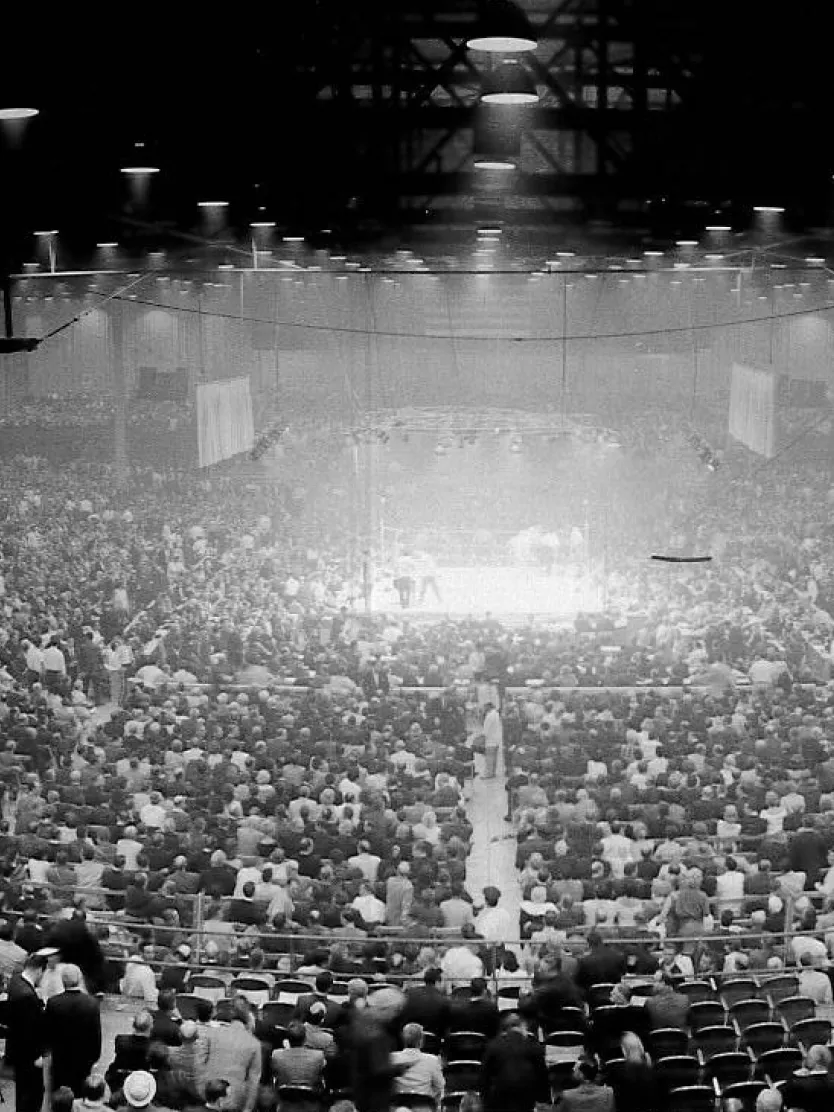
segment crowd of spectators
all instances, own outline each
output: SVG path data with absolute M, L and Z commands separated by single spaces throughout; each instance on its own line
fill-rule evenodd
M 0 542 L 0 776 L 4 790 L 0 969 L 10 982 L 29 969 L 34 995 L 47 1002 L 68 992 L 119 993 L 144 1010 L 107 1083 L 133 1107 L 159 1102 L 251 1111 L 267 1083 L 320 1086 L 373 1111 L 389 1105 L 398 1077 L 418 1075 L 412 1095 L 433 1107 L 445 1093 L 477 1091 L 495 1112 L 511 1105 L 509 1062 L 526 1062 L 519 1109 L 550 1097 L 555 1063 L 539 1045 L 566 1007 L 581 1033 L 575 1089 L 598 1098 L 597 1069 L 603 1059 L 593 985 L 609 984 L 603 1005 L 629 1009 L 629 1032 L 650 1048 L 652 1027 L 640 1026 L 632 997 L 642 981 L 653 991 L 642 1017 L 683 981 L 708 981 L 716 1000 L 729 977 L 791 975 L 819 1021 L 833 1002 L 827 968 L 834 949 L 834 696 L 818 674 L 831 629 L 824 604 L 830 563 L 822 476 L 795 492 L 782 479 L 739 475 L 698 518 L 695 540 L 712 548 L 714 567 L 670 572 L 637 557 L 636 540 L 608 576 L 611 607 L 605 615 L 581 615 L 573 629 L 458 619 L 429 623 L 364 613 L 339 536 L 302 537 L 285 493 L 236 475 L 210 478 L 136 471 L 124 489 L 106 467 L 57 470 L 34 458 L 0 465 L 3 536 Z M 501 702 L 510 830 L 517 838 L 521 918 L 509 918 L 496 889 L 469 893 L 464 880 L 473 831 L 465 807 L 486 700 Z M 437 995 L 438 1008 L 488 1012 L 477 1078 L 456 1082 L 447 1036 L 470 1029 L 413 1012 L 417 982 Z M 667 1005 L 664 1022 L 695 1039 L 688 1002 Z M 93 1106 L 103 1095 L 102 1083 L 75 1077 L 67 1086 Z M 503 1034 L 484 978 L 509 1014 Z M 215 1089 L 231 1073 L 241 1081 L 233 1095 Z M 446 1068 L 422 1060 L 433 1040 Z M 779 1047 L 798 1049 L 786 1020 Z M 374 1092 L 362 1090 L 368 1075 L 388 1079 Z M 612 1080 L 618 1111 L 630 1107 Z M 291 1009 L 269 1023 L 272 1004 Z M 682 526 L 671 548 L 690 543 Z M 298 1005 L 306 983 L 317 998 Z M 769 999 L 767 1023 L 781 1014 Z

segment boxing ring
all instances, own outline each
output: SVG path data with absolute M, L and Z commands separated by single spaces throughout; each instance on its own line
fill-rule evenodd
M 418 580 L 413 604 L 403 609 L 390 576 L 378 575 L 372 587 L 370 605 L 372 612 L 398 613 L 410 616 L 447 616 L 456 618 L 493 616 L 497 618 L 541 616 L 570 626 L 579 612 L 597 612 L 603 608 L 603 590 L 589 574 L 556 568 L 549 574 L 532 567 L 476 565 L 463 567 L 437 566 L 435 577 L 440 595 L 439 601 L 430 589 L 422 601 L 419 596 L 420 585 Z

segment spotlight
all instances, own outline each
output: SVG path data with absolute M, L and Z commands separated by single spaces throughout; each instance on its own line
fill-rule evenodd
M 536 36 L 527 18 L 511 0 L 482 0 L 480 14 L 475 32 L 467 41 L 466 45 L 471 50 L 492 53 L 517 53 L 535 50 L 537 43 Z

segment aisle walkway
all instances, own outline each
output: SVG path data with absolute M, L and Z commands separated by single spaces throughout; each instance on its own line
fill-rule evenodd
M 516 842 L 511 826 L 504 818 L 507 811 L 507 799 L 503 764 L 499 762 L 498 775 L 490 781 L 482 778 L 484 757 L 476 755 L 476 775 L 471 797 L 467 804 L 467 812 L 474 829 L 471 852 L 467 864 L 466 887 L 478 905 L 482 903 L 482 890 L 487 885 L 497 886 L 502 894 L 500 905 L 510 912 L 517 930 L 519 907 L 521 897 L 515 866 Z

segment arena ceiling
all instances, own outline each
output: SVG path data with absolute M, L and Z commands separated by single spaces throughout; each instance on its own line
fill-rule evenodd
M 303 0 L 285 4 L 155 17 L 151 9 L 89 25 L 75 16 L 20 17 L 14 34 L 7 34 L 0 83 L 0 105 L 30 103 L 41 111 L 22 134 L 5 130 L 0 153 L 0 227 L 5 267 L 16 270 L 31 255 L 33 231 L 59 229 L 65 256 L 81 263 L 97 242 L 117 242 L 128 250 L 176 249 L 183 253 L 247 235 L 252 221 L 276 221 L 278 232 L 347 245 L 384 245 L 428 235 L 454 259 L 458 244 L 479 225 L 497 223 L 514 230 L 520 258 L 532 257 L 540 244 L 594 231 L 626 253 L 631 244 L 700 234 L 711 221 L 746 230 L 754 206 L 783 206 L 789 231 L 828 227 L 834 155 L 824 124 L 834 106 L 823 23 L 825 5 L 802 1 L 777 15 L 745 0 L 730 5 L 707 0 L 519 0 L 539 43 L 519 64 L 540 98 L 533 109 L 508 109 L 521 142 L 516 172 L 496 177 L 472 170 L 473 147 L 484 111 L 478 99 L 495 61 L 464 46 L 480 17 L 478 0 Z M 138 157 L 161 168 L 142 192 L 119 169 Z M 206 200 L 228 201 L 220 217 L 197 206 Z

